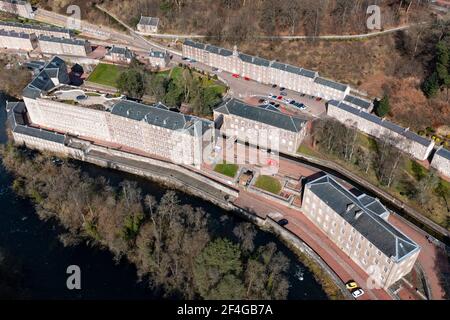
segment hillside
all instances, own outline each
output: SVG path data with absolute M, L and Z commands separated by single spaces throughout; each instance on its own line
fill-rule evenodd
M 94 5 L 98 3 L 131 25 L 135 25 L 141 14 L 155 16 L 161 19 L 160 32 L 165 33 L 197 34 L 209 36 L 206 41 L 230 48 L 237 43 L 240 51 L 301 66 L 319 71 L 324 76 L 350 84 L 373 97 L 379 97 L 385 94 L 390 95 L 391 111 L 388 116 L 397 122 L 416 131 L 431 127 L 438 129 L 441 125 L 450 124 L 450 109 L 444 92 L 433 99 L 426 99 L 421 90 L 421 84 L 430 73 L 435 45 L 440 39 L 449 42 L 449 23 L 436 19 L 426 6 L 424 1 L 385 0 L 380 2 L 382 23 L 384 29 L 401 25 L 423 22 L 405 31 L 385 36 L 355 41 L 261 40 L 260 36 L 275 35 L 317 35 L 366 33 L 367 1 L 329 0 L 292 0 L 288 1 L 266 0 L 253 1 L 243 0 L 127 0 L 120 1 L 104 0 L 36 0 L 39 6 L 64 13 L 68 4 L 80 5 L 83 18 L 96 23 L 116 27 L 118 26 Z

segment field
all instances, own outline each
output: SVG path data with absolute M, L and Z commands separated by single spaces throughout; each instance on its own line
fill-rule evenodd
M 274 194 L 279 194 L 281 190 L 281 184 L 279 180 L 270 176 L 260 175 L 256 181 L 255 185 L 256 187 L 264 190 Z
M 239 166 L 235 164 L 230 164 L 224 163 L 222 164 L 217 164 L 214 169 L 214 171 L 233 178 L 235 177 L 237 172 L 239 168 Z
M 125 68 L 114 65 L 100 63 L 86 80 L 91 82 L 112 87 L 116 87 L 116 82 L 120 76 L 121 72 L 125 70 Z

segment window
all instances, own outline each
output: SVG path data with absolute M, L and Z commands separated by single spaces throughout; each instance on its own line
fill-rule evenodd
M 363 265 L 366 265 L 367 263 L 368 262 L 364 259 L 361 260 L 361 261 Z
M 365 255 L 369 257 L 370 255 L 369 251 L 367 250 L 366 249 Z
M 378 250 L 377 249 L 376 254 L 379 256 L 381 256 L 381 252 Z
M 385 273 L 389 270 L 388 269 L 387 267 L 384 267 L 383 270 Z
M 375 259 L 374 262 L 377 266 L 379 262 L 378 259 Z

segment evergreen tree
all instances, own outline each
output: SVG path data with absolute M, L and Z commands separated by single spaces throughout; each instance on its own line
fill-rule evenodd
M 380 117 L 383 117 L 388 114 L 390 110 L 390 106 L 389 97 L 386 95 L 384 95 L 382 99 L 379 101 L 378 102 L 375 109 L 375 113 Z
M 434 97 L 437 93 L 439 89 L 439 83 L 438 76 L 437 72 L 433 72 L 433 74 L 425 80 L 424 85 L 423 83 L 422 89 L 425 95 L 429 98 Z

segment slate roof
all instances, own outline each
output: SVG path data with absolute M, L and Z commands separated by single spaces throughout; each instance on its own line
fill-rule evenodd
M 13 31 L 12 30 L 8 31 L 6 30 L 0 29 L 0 36 L 11 37 L 15 38 L 30 39 L 31 37 L 31 35 L 26 33 Z
M 373 123 L 383 127 L 400 135 L 401 135 L 410 140 L 418 143 L 426 147 L 430 146 L 432 143 L 432 141 L 420 136 L 409 130 L 401 127 L 389 121 L 380 118 L 375 115 L 366 112 L 353 107 L 341 102 L 334 100 L 332 100 L 328 103 L 352 114 L 362 118 Z
M 89 43 L 87 40 L 74 39 L 70 38 L 64 38 L 51 36 L 43 35 L 39 35 L 38 40 L 41 42 L 49 42 L 62 43 L 66 44 L 75 45 L 84 46 Z
M 128 59 L 132 59 L 133 55 L 132 51 L 127 48 L 123 47 L 118 47 L 114 45 L 108 50 L 108 51 L 106 55 L 117 54 L 124 56 Z
M 367 205 L 367 198 L 363 197 L 360 198 L 365 200 L 365 203 L 337 182 L 329 174 L 307 183 L 306 187 L 330 207 L 361 234 L 378 249 L 386 255 L 393 258 L 397 262 L 401 260 L 406 256 L 420 249 L 417 244 L 381 217 L 378 213 L 372 210 L 386 210 L 378 200 L 374 200 L 371 204 Z
M 306 120 L 284 114 L 279 112 L 257 107 L 250 106 L 236 99 L 230 99 L 213 111 L 225 114 L 232 114 L 244 118 L 263 123 L 285 130 L 293 132 L 300 132 L 306 123 Z
M 159 22 L 159 18 L 153 17 L 151 17 L 141 16 L 141 18 L 139 22 L 140 25 L 147 25 L 154 26 L 158 26 Z
M 332 81 L 321 77 L 316 77 L 318 78 L 315 78 L 314 82 L 340 91 L 344 92 L 347 90 L 348 86 L 343 84 Z
M 166 57 L 166 53 L 165 52 L 152 50 L 151 52 L 150 50 L 149 56 L 153 57 L 158 58 L 164 59 Z
M 450 160 L 450 151 L 442 147 L 437 150 L 436 154 L 448 160 Z
M 27 4 L 27 1 L 17 0 L 2 0 L 0 1 L 9 3 L 13 4 L 16 4 L 23 5 Z
M 172 130 L 181 130 L 188 129 L 198 120 L 197 118 L 168 110 L 164 105 L 160 104 L 153 105 L 153 106 L 141 104 L 136 102 L 125 100 L 120 100 L 113 105 L 111 112 L 112 114 L 138 121 L 145 121 L 149 124 Z
M 193 41 L 189 39 L 186 39 L 183 44 L 184 45 L 193 47 L 204 50 L 206 46 L 205 44 Z
M 23 117 L 23 113 L 26 109 L 24 102 L 10 102 L 7 104 L 8 116 L 8 121 L 12 131 L 16 133 L 24 134 L 30 136 L 62 144 L 64 144 L 65 140 L 65 136 L 61 134 L 41 129 L 31 127 L 27 125 Z
M 40 96 L 42 92 L 46 92 L 52 89 L 59 84 L 69 84 L 70 82 L 69 76 L 67 72 L 67 67 L 65 63 L 60 57 L 54 56 L 43 68 L 41 72 L 36 75 L 33 79 L 24 89 L 22 96 L 34 99 Z M 54 79 L 58 79 L 58 83 L 53 82 L 52 78 Z
M 368 109 L 371 107 L 372 103 L 372 102 L 355 96 L 347 95 L 346 95 L 344 99 L 344 101 L 351 103 L 358 106 L 359 107 L 367 110 Z
M 69 29 L 53 26 L 47 25 L 29 24 L 25 24 L 16 22 L 0 21 L 0 29 L 2 28 L 1 26 L 7 26 L 11 27 L 29 29 L 31 34 L 32 33 L 37 30 L 45 31 L 49 31 L 63 33 L 67 33 L 69 36 L 73 32 Z

